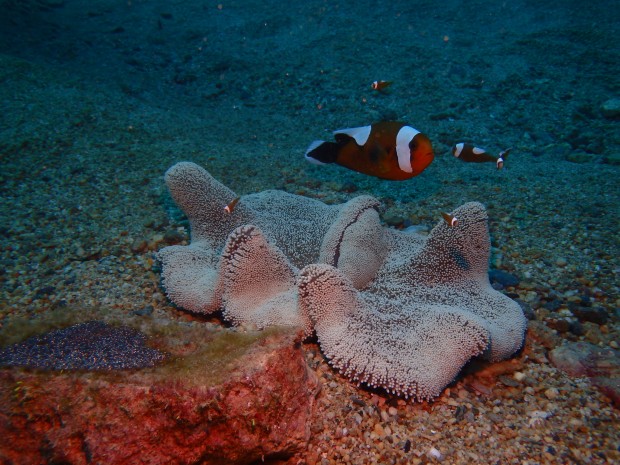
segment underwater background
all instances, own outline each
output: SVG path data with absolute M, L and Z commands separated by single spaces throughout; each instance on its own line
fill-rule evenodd
M 239 195 L 276 188 L 336 204 L 362 194 L 374 195 L 383 203 L 382 221 L 393 228 L 420 225 L 430 231 L 445 212 L 469 201 L 482 201 L 489 213 L 492 245 L 491 268 L 504 271 L 518 282 L 506 282 L 507 293 L 528 308 L 543 348 L 581 340 L 617 353 L 620 343 L 620 44 L 620 9 L 615 1 L 427 1 L 278 1 L 0 0 L 0 325 L 7 327 L 12 320 L 35 321 L 52 313 L 65 315 L 85 309 L 177 319 L 192 318 L 168 303 L 153 253 L 165 245 L 188 242 L 189 225 L 164 188 L 163 172 L 177 161 L 194 161 Z M 475 389 L 453 388 L 440 403 L 461 402 L 469 415 L 458 430 L 440 413 L 359 390 L 330 370 L 315 346 L 313 355 L 323 387 L 306 463 L 424 463 L 432 445 L 453 463 L 474 463 L 478 454 L 493 463 L 590 463 L 612 463 L 619 458 L 618 415 L 606 397 L 588 383 L 571 381 L 541 356 L 532 370 L 539 375 L 529 401 L 539 416 L 529 414 L 527 403 L 510 396 L 485 398 Z M 332 131 L 384 120 L 404 121 L 426 134 L 434 144 L 435 160 L 421 175 L 403 182 L 380 180 L 334 165 L 316 167 L 303 159 L 307 147 L 315 139 L 331 139 Z M 491 164 L 463 163 L 451 156 L 452 145 L 467 141 L 494 153 L 512 147 L 502 171 Z M 342 407 L 354 395 L 375 399 L 376 412 L 402 410 L 386 434 L 380 412 L 349 424 Z M 515 441 L 514 428 L 492 429 L 490 424 L 516 424 L 543 418 L 527 431 L 528 440 Z M 370 88 L 375 79 L 393 82 L 384 92 Z M 494 435 L 514 442 L 502 449 L 487 438 Z M 0 333 L 3 347 L 21 334 Z M 412 437 L 406 453 L 402 442 L 385 438 Z M 440 438 L 428 432 L 443 428 L 453 432 Z

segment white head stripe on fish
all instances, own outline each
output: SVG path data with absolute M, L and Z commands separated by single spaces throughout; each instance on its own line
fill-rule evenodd
M 368 126 L 353 128 L 348 128 L 334 131 L 333 135 L 340 134 L 344 134 L 349 136 L 353 138 L 359 146 L 363 146 L 367 141 L 369 137 L 371 131 L 371 127 L 369 124 Z
M 443 212 L 441 212 L 441 214 L 447 225 L 451 227 L 456 227 L 458 224 L 458 219 L 454 216 L 451 214 Z
M 453 153 L 456 158 L 457 156 L 457 158 L 461 155 L 464 145 L 464 143 L 459 143 L 455 145 L 455 149 Z
M 411 152 L 409 146 L 410 143 L 416 135 L 420 133 L 419 131 L 409 126 L 403 126 L 399 131 L 396 138 L 396 150 L 399 167 L 402 171 L 409 173 L 413 171 L 411 164 Z

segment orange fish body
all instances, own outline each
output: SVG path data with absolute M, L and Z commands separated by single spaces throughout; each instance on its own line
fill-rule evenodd
M 387 180 L 405 180 L 418 175 L 434 160 L 432 145 L 428 137 L 415 129 L 400 122 L 379 122 L 369 126 L 339 130 L 334 132 L 336 142 L 314 141 L 308 149 L 305 156 L 307 160 L 317 164 L 334 163 L 355 171 Z

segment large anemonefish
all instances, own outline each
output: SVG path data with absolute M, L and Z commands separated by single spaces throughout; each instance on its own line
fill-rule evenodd
M 312 163 L 318 164 L 335 163 L 355 171 L 387 180 L 405 180 L 418 175 L 433 161 L 434 155 L 431 142 L 428 137 L 417 130 L 400 122 L 379 122 L 368 126 L 338 130 L 334 132 L 335 142 L 315 141 L 310 145 L 305 154 L 305 158 Z
M 485 150 L 466 143 L 457 143 L 452 149 L 452 154 L 459 159 L 466 162 L 495 162 L 498 170 L 503 168 L 505 159 L 508 155 L 511 149 L 510 148 L 503 151 L 496 157 L 486 152 Z

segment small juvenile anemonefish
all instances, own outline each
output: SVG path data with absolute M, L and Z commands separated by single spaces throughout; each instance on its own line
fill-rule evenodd
M 510 151 L 510 148 L 503 151 L 497 157 L 487 153 L 484 149 L 476 147 L 470 144 L 464 143 L 457 143 L 452 150 L 453 155 L 463 161 L 468 162 L 495 162 L 498 169 L 502 169 L 504 165 L 504 162 Z
M 441 214 L 446 223 L 451 227 L 454 227 L 458 225 L 458 219 L 454 216 L 448 213 L 442 212 L 441 213 Z
M 236 206 L 240 199 L 240 197 L 236 197 L 228 204 L 224 207 L 224 211 L 228 213 L 229 214 L 231 214 Z
M 392 81 L 391 81 L 377 80 L 379 81 L 374 81 L 371 85 L 372 90 L 382 91 L 388 87 L 392 84 Z
M 418 175 L 433 161 L 434 155 L 431 142 L 428 137 L 417 130 L 400 122 L 379 122 L 368 126 L 338 130 L 334 132 L 336 142 L 314 141 L 308 148 L 305 154 L 305 158 L 312 163 L 319 164 L 335 163 L 355 171 L 387 180 L 405 180 Z

